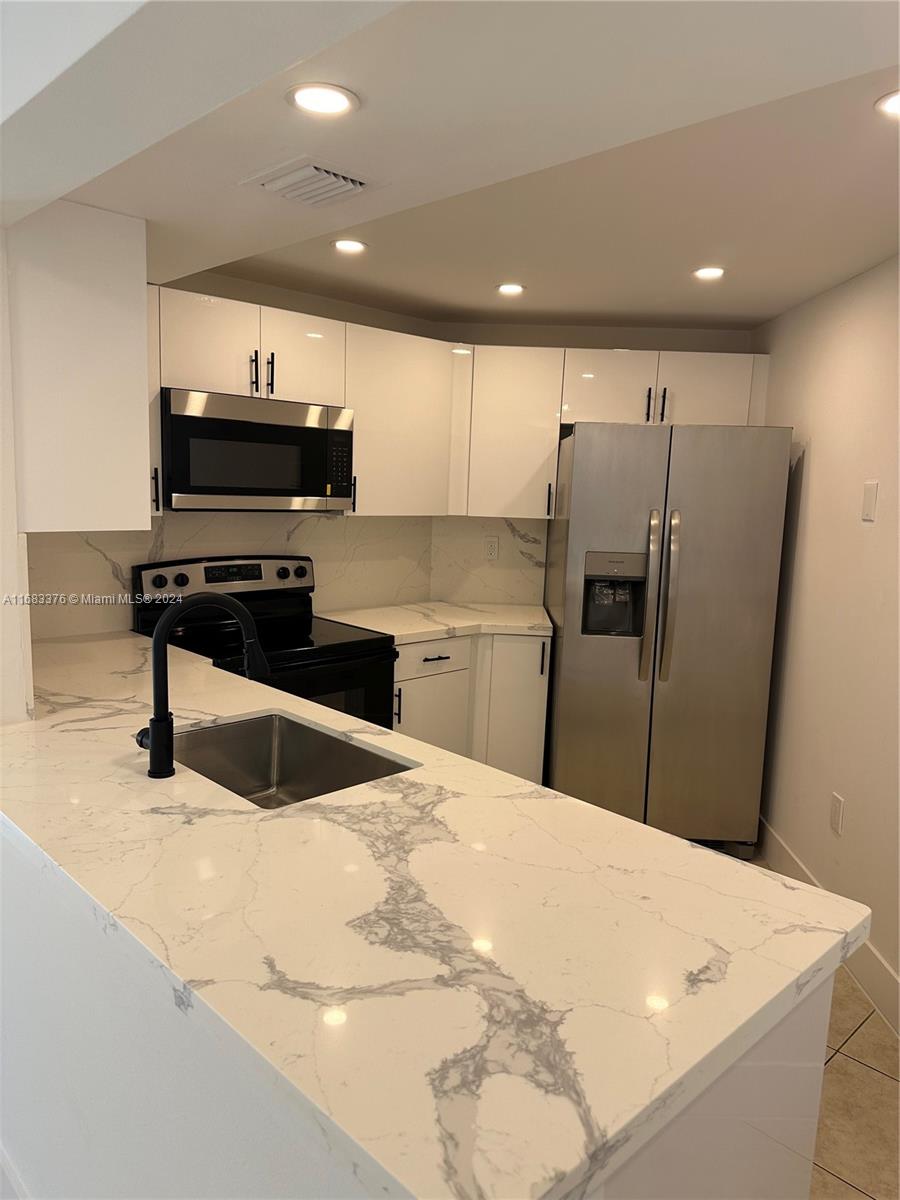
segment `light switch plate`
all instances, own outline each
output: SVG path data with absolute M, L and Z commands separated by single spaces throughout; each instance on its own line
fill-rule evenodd
M 830 825 L 832 830 L 837 836 L 841 836 L 843 831 L 844 807 L 845 802 L 843 797 L 836 793 L 832 793 L 830 815 Z
M 874 522 L 876 518 L 876 510 L 878 486 L 878 480 L 869 480 L 864 483 L 863 497 L 861 519 L 865 522 Z

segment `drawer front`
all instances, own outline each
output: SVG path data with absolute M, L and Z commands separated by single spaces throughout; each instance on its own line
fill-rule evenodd
M 394 678 L 399 681 L 468 668 L 471 660 L 471 637 L 440 639 L 426 642 L 401 645 L 397 648 L 399 656 L 395 664 Z

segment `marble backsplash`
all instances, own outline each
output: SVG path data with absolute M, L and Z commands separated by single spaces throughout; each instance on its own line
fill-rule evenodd
M 389 518 L 257 513 L 168 513 L 154 520 L 152 530 L 131 532 L 43 533 L 28 535 L 29 576 L 31 593 L 123 597 L 131 591 L 131 567 L 138 563 L 203 554 L 308 553 L 316 565 L 315 609 L 321 613 L 344 608 L 376 606 L 430 600 L 535 604 L 542 601 L 546 522 L 472 518 Z M 31 610 L 32 637 L 41 638 L 129 629 L 132 617 L 128 603 L 35 604 Z M 485 558 L 485 537 L 498 538 L 499 554 L 494 562 Z

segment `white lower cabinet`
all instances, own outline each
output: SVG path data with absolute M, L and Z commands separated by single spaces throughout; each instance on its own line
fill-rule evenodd
M 492 648 L 485 761 L 490 765 L 536 783 L 542 782 L 549 669 L 550 639 L 523 635 L 495 635 Z
M 472 758 L 538 784 L 542 780 L 551 639 L 526 635 L 485 635 L 477 637 L 451 638 L 401 645 L 395 669 L 394 730 L 423 741 Z
M 411 737 L 462 755 L 469 755 L 470 671 L 464 669 L 400 681 L 395 684 L 394 730 Z

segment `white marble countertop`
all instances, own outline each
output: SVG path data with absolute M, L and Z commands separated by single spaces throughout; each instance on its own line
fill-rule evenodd
M 552 633 L 552 625 L 543 608 L 537 605 L 492 604 L 454 604 L 437 601 L 424 601 L 419 603 L 323 612 L 322 616 L 393 635 L 397 644 L 433 640 L 446 637 L 482 634 L 522 634 L 545 637 Z
M 422 764 L 405 773 L 281 810 L 263 811 L 182 767 L 168 780 L 150 780 L 131 736 L 149 715 L 149 642 L 135 634 L 46 641 L 35 646 L 38 720 L 2 730 L 4 812 L 63 870 L 174 972 L 194 1006 L 208 1004 L 417 1198 L 571 1197 L 616 1168 L 784 1017 L 866 937 L 869 911 L 861 905 L 743 864 L 479 764 L 229 674 L 184 651 L 170 650 L 171 701 L 178 724 L 278 709 Z

